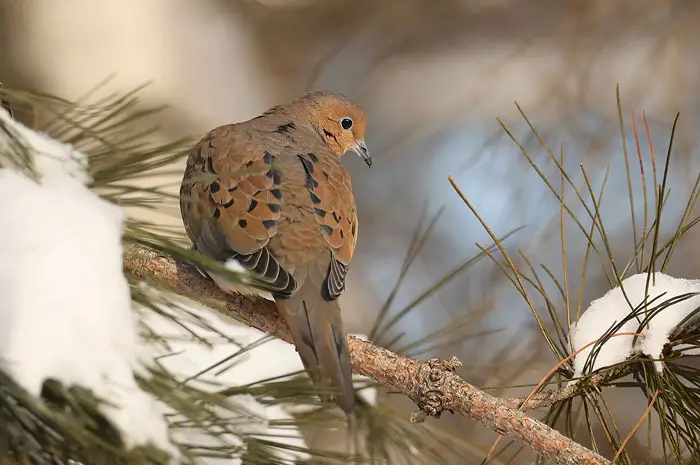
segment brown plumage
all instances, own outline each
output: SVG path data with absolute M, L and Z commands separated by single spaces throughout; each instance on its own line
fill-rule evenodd
M 357 240 L 358 222 L 349 174 L 339 160 L 349 149 L 357 152 L 369 166 L 371 162 L 364 140 L 365 118 L 363 111 L 343 95 L 329 92 L 312 92 L 289 104 L 272 108 L 260 116 L 245 122 L 218 127 L 207 134 L 190 153 L 180 192 L 182 216 L 187 233 L 195 249 L 206 256 L 222 261 L 234 258 L 256 275 L 255 286 L 259 291 L 271 294 L 287 323 L 300 356 L 314 381 L 328 380 L 336 393 L 333 398 L 348 414 L 353 410 L 354 402 L 350 360 L 337 299 L 344 289 L 346 275 Z M 238 290 L 216 276 L 212 276 L 220 287 L 230 292 Z

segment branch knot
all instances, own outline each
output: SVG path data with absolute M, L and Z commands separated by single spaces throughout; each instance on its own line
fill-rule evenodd
M 420 423 L 424 421 L 427 416 L 440 417 L 443 411 L 453 412 L 445 407 L 449 402 L 450 390 L 446 386 L 456 369 L 463 364 L 454 356 L 448 360 L 432 359 L 422 363 L 419 368 L 417 374 L 417 388 L 414 394 L 410 396 L 420 409 L 411 415 L 411 421 L 414 423 Z

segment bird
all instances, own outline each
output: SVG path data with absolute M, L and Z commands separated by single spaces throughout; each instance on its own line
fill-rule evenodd
M 288 328 L 303 364 L 315 384 L 332 388 L 321 395 L 323 400 L 334 402 L 349 416 L 355 407 L 351 362 L 338 299 L 344 290 L 359 231 L 357 211 L 349 173 L 340 160 L 345 153 L 354 152 L 371 168 L 372 158 L 365 142 L 366 118 L 363 109 L 344 94 L 328 91 L 312 91 L 286 104 L 275 106 L 247 121 L 219 126 L 208 132 L 189 153 L 180 191 L 180 209 L 185 229 L 195 251 L 218 262 L 227 263 L 232 259 L 252 275 L 252 293 L 273 299 Z M 240 292 L 241 288 L 215 274 L 204 271 L 220 288 L 229 293 Z

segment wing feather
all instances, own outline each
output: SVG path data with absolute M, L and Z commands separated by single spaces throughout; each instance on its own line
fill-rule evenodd
M 344 290 L 348 267 L 353 255 L 357 238 L 358 224 L 354 199 L 349 175 L 337 159 L 326 157 L 321 158 L 313 153 L 297 155 L 306 173 L 306 186 L 309 192 L 314 209 L 316 220 L 321 229 L 323 237 L 331 250 L 332 255 L 323 289 L 324 297 L 328 300 L 337 299 Z
M 181 211 L 187 233 L 198 251 L 219 261 L 235 259 L 244 267 L 256 274 L 256 286 L 280 296 L 289 296 L 295 287 L 295 282 L 290 273 L 281 266 L 268 248 L 269 240 L 277 234 L 277 224 L 281 216 L 281 186 L 282 178 L 275 168 L 275 156 L 267 150 L 255 147 L 250 136 L 235 125 L 227 125 L 215 129 L 206 135 L 194 149 L 189 156 L 181 190 Z

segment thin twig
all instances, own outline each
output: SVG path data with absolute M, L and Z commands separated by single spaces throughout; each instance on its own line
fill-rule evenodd
M 632 372 L 632 364 L 626 364 L 615 369 L 591 376 L 583 383 L 573 383 L 559 389 L 543 390 L 531 396 L 523 398 L 508 398 L 502 399 L 507 405 L 513 408 L 520 408 L 524 410 L 528 410 L 542 408 L 548 408 L 557 403 L 580 395 L 584 387 L 592 388 L 605 385 L 611 381 L 624 377 Z

